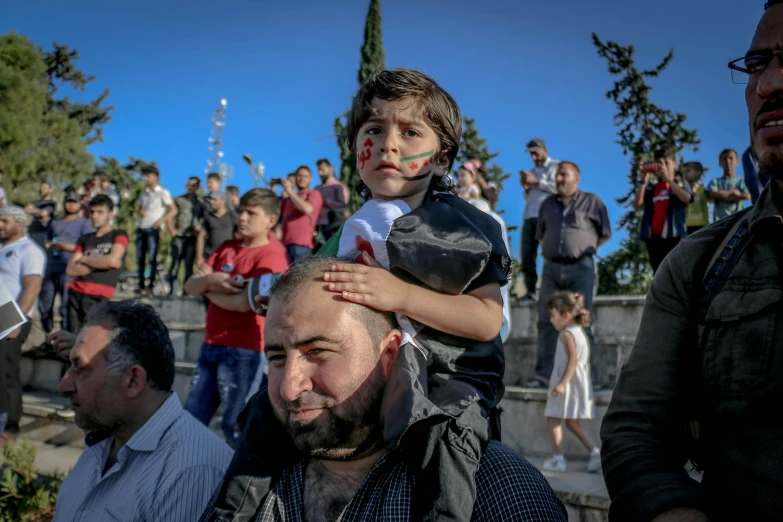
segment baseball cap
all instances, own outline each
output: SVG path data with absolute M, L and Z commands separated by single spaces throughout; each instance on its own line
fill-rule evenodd
M 64 200 L 65 201 L 74 201 L 79 202 L 82 200 L 81 199 L 77 192 L 73 191 L 69 191 L 71 192 L 66 193 Z
M 531 148 L 537 147 L 546 148 L 546 144 L 544 140 L 540 138 L 533 138 L 527 143 L 526 148 L 530 149 Z
M 227 197 L 225 193 L 221 191 L 211 191 L 206 197 L 210 199 L 223 199 L 223 200 L 227 199 Z

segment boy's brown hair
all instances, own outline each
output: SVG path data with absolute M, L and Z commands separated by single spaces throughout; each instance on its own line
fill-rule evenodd
M 279 217 L 280 211 L 280 199 L 275 193 L 268 189 L 262 188 L 253 188 L 246 192 L 240 199 L 239 207 L 250 206 L 260 207 L 267 215 Z
M 352 150 L 355 150 L 356 140 L 360 128 L 373 114 L 372 102 L 374 98 L 391 101 L 407 97 L 416 99 L 424 114 L 427 122 L 437 134 L 442 152 L 446 153 L 448 160 L 447 171 L 451 170 L 458 152 L 462 129 L 461 111 L 455 100 L 438 84 L 429 76 L 419 71 L 403 68 L 377 71 L 363 83 L 353 100 L 345 131 L 344 138 Z M 442 184 L 449 176 L 433 177 L 433 184 Z

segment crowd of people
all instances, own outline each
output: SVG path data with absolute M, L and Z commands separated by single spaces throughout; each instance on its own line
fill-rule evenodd
M 143 170 L 146 187 L 138 206 L 139 294 L 151 293 L 143 275 L 147 254 L 153 267 L 163 225 L 172 232 L 172 281 L 185 261 L 185 293 L 208 301 L 205 338 L 184 407 L 173 392 L 174 353 L 166 327 L 151 307 L 138 301 L 111 301 L 128 241 L 128 233 L 112 228 L 116 204 L 100 174 L 90 197 L 67 191 L 61 220 L 50 202 L 51 187 L 41 185 L 41 201 L 22 209 L 0 194 L 0 277 L 23 313 L 67 287 L 66 327 L 50 336 L 51 346 L 71 363 L 58 388 L 69 398 L 76 424 L 88 432 L 84 453 L 60 488 L 54 521 L 118 519 L 149 520 L 567 520 L 566 511 L 540 472 L 500 442 L 500 403 L 505 392 L 503 342 L 509 326 L 506 288 L 512 268 L 504 222 L 490 207 L 498 196 L 475 157 L 454 168 L 462 125 L 458 104 L 434 80 L 416 70 L 394 69 L 374 73 L 356 93 L 345 131 L 357 155 L 362 206 L 353 216 L 347 210 L 349 190 L 336 179 L 328 159 L 316 163 L 323 184 L 311 190 L 311 169 L 305 165 L 266 188 L 223 194 L 219 176 L 208 176 L 206 202 L 197 196 L 201 180 L 190 177 L 184 195 L 174 199 L 161 185 L 156 167 Z M 519 174 L 525 192 L 522 255 L 529 302 L 538 301 L 539 343 L 535 375 L 528 385 L 547 389 L 546 414 L 553 454 L 543 467 L 554 472 L 568 469 L 562 451 L 563 423 L 589 450 L 588 472 L 602 470 L 612 502 L 609 519 L 667 522 L 774 518 L 783 506 L 781 426 L 769 412 L 781 395 L 778 302 L 781 298 L 779 240 L 783 144 L 783 0 L 768 1 L 749 51 L 729 66 L 745 82 L 756 180 L 754 188 L 735 175 L 741 158 L 732 148 L 719 153 L 722 175 L 702 184 L 705 168 L 698 162 L 677 163 L 677 151 L 667 146 L 653 152 L 655 162 L 640 164 L 635 206 L 643 211 L 641 230 L 655 273 L 634 348 L 623 369 L 602 426 L 602 446 L 579 423 L 594 416 L 590 325 L 597 249 L 612 236 L 607 210 L 597 195 L 580 190 L 581 170 L 575 162 L 552 160 L 542 138 L 526 143 L 535 167 Z M 0 340 L 0 420 L 6 440 L 18 432 L 21 413 L 19 358 L 30 321 Z M 206 427 L 221 404 L 223 439 Z M 701 484 L 688 477 L 687 461 L 705 470 Z M 539 244 L 545 260 L 539 281 L 536 265 Z M 32 237 L 42 232 L 45 252 Z

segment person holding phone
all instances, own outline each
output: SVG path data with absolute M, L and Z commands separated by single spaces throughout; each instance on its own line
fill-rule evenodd
M 678 165 L 676 148 L 665 148 L 655 153 L 655 163 L 639 163 L 639 186 L 633 203 L 634 209 L 644 209 L 640 234 L 640 239 L 645 242 L 653 272 L 656 272 L 662 261 L 677 245 L 681 239 L 687 236 L 686 217 L 686 208 L 693 200 L 693 194 L 690 184 L 676 173 Z

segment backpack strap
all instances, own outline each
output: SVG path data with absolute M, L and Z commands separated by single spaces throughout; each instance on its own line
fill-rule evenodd
M 698 339 L 697 346 L 701 350 L 707 312 L 713 300 L 722 289 L 741 256 L 753 237 L 753 233 L 750 231 L 748 213 L 737 218 L 737 219 L 721 241 L 710 261 L 705 272 L 697 302 L 699 307 Z M 687 431 L 690 461 L 697 471 L 704 471 L 704 461 L 700 445 L 700 423 L 698 417 L 687 422 Z
M 737 219 L 716 250 L 705 272 L 698 301 L 700 309 L 700 325 L 704 324 L 707 311 L 711 303 L 724 286 L 742 254 L 752 239 L 754 233 L 750 232 L 748 213 Z

